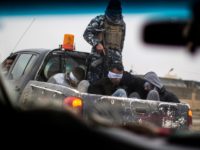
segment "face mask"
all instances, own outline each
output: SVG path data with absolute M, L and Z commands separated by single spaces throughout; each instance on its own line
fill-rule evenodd
M 110 22 L 116 24 L 120 24 L 122 20 L 122 16 L 120 15 L 106 15 L 106 19 Z
M 109 70 L 108 77 L 108 78 L 113 79 L 121 79 L 123 75 L 124 74 L 117 74 L 110 71 Z

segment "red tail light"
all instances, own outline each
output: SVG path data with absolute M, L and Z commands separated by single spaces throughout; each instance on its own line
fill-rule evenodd
M 170 136 L 168 135 L 172 134 L 172 129 L 168 128 L 158 128 L 158 132 L 157 130 L 158 133 L 156 133 L 160 136 Z
M 63 102 L 65 108 L 66 107 L 70 107 L 74 109 L 79 111 L 81 114 L 83 107 L 83 102 L 81 98 L 75 97 L 66 97 L 64 100 L 64 104 Z

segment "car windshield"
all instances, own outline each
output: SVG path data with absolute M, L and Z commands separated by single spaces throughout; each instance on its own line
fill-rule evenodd
M 133 128 L 139 125 L 146 125 L 153 130 L 157 127 L 167 128 L 171 128 L 185 129 L 189 132 L 200 132 L 200 60 L 200 52 L 197 47 L 195 51 L 189 50 L 188 43 L 182 44 L 171 43 L 165 44 L 169 41 L 176 40 L 176 30 L 171 30 L 167 28 L 161 28 L 164 23 L 171 25 L 181 24 L 181 38 L 187 31 L 188 24 L 192 19 L 193 15 L 191 9 L 192 3 L 181 0 L 177 0 L 173 2 L 165 0 L 133 1 L 122 1 L 122 6 L 123 18 L 126 25 L 125 38 L 123 45 L 122 58 L 124 70 L 132 75 L 144 79 L 144 75 L 148 72 L 156 72 L 162 83 L 165 88 L 176 95 L 181 103 L 178 104 L 167 101 L 162 102 L 140 98 L 129 98 L 110 97 L 113 95 L 104 95 L 102 98 L 100 94 L 81 92 L 59 84 L 47 84 L 50 77 L 58 73 L 62 74 L 65 81 L 73 68 L 78 66 L 84 69 L 85 73 L 85 80 L 88 76 L 87 72 L 89 68 L 88 58 L 93 51 L 91 43 L 86 41 L 83 36 L 87 26 L 93 18 L 99 15 L 104 15 L 108 1 L 75 1 L 57 2 L 51 1 L 47 4 L 39 1 L 32 1 L 28 4 L 23 1 L 11 5 L 4 1 L 0 7 L 0 60 L 2 67 L 1 73 L 8 82 L 9 93 L 12 97 L 14 105 L 24 110 L 31 109 L 31 104 L 35 107 L 45 107 L 49 104 L 61 107 L 68 105 L 78 108 L 84 106 L 80 111 L 84 111 L 83 119 L 85 117 L 88 122 L 92 120 L 95 123 L 113 126 L 119 126 L 128 125 L 134 122 Z M 74 39 L 73 48 L 63 52 L 64 39 L 64 35 L 73 35 Z M 111 41 L 114 39 L 118 41 L 117 37 L 122 34 L 121 31 L 115 32 L 116 27 L 111 25 L 114 29 L 110 29 L 110 34 L 117 36 L 115 37 L 110 36 Z M 156 25 L 160 23 L 160 26 L 150 32 L 150 28 L 153 23 Z M 24 105 L 27 98 L 31 101 L 28 105 Z M 165 39 L 163 43 L 158 40 Z M 22 7 L 26 4 L 28 7 Z M 120 45 L 121 41 L 116 44 Z M 77 52 L 85 52 L 80 54 Z M 47 102 L 50 98 L 51 102 Z M 150 41 L 155 38 L 155 41 Z

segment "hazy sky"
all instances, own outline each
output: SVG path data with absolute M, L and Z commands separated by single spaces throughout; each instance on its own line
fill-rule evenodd
M 75 35 L 75 41 L 76 49 L 82 51 L 90 52 L 91 47 L 83 38 L 83 33 L 90 20 L 98 14 L 91 14 L 89 15 L 74 15 L 50 16 L 52 17 L 44 16 L 35 16 L 13 17 L 0 17 L 0 61 L 1 61 L 10 54 L 18 41 L 22 35 L 26 30 L 32 21 L 35 20 L 30 28 L 26 33 L 19 44 L 14 51 L 25 49 L 36 48 L 42 48 L 53 49 L 58 47 L 63 41 L 63 37 L 65 33 L 70 33 Z M 200 51 L 197 55 L 193 56 L 190 55 L 185 48 L 152 46 L 146 45 L 142 43 L 141 36 L 143 24 L 146 20 L 147 16 L 141 14 L 139 15 L 131 15 L 125 14 L 124 18 L 127 27 L 124 47 L 123 52 L 123 62 L 126 70 L 133 69 L 134 73 L 139 74 L 144 74 L 149 71 L 154 71 L 160 76 L 165 76 L 170 69 L 174 67 L 174 71 L 170 74 L 176 75 L 180 78 L 184 79 L 200 81 Z

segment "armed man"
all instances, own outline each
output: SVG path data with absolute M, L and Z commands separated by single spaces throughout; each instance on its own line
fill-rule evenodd
M 122 51 L 124 43 L 125 33 L 126 27 L 122 14 L 121 2 L 118 0 L 110 0 L 110 1 L 105 11 L 105 15 L 100 15 L 91 20 L 84 33 L 84 38 L 91 46 L 92 44 L 92 51 L 90 59 L 90 64 L 88 74 L 88 79 L 91 84 L 93 84 L 100 79 L 107 76 L 108 72 L 108 68 L 114 63 L 122 63 Z

